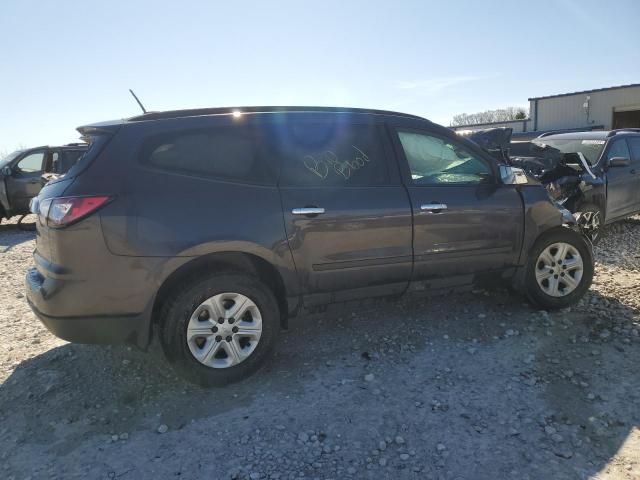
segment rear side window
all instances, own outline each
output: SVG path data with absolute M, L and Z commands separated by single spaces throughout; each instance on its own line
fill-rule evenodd
M 63 174 L 70 170 L 76 163 L 85 152 L 84 150 L 62 150 L 60 159 L 57 163 L 54 159 L 54 173 Z
M 349 186 L 373 186 L 389 184 L 384 148 L 379 127 L 372 125 L 349 124 L 342 122 L 291 123 L 279 129 L 276 135 L 282 164 L 280 179 L 280 186 L 322 186 L 326 187 Z
M 159 169 L 198 176 L 248 183 L 267 184 L 274 183 L 272 169 L 261 139 L 261 131 L 247 127 L 219 127 L 207 129 L 183 131 L 151 137 L 143 144 L 142 163 Z

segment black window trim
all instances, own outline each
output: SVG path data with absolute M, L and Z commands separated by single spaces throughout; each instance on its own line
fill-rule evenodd
M 454 186 L 466 186 L 473 187 L 491 185 L 501 185 L 497 171 L 497 166 L 495 160 L 487 158 L 484 152 L 480 152 L 473 146 L 467 144 L 459 139 L 454 139 L 443 134 L 427 128 L 407 127 L 399 125 L 390 125 L 389 127 L 393 132 L 394 142 L 402 180 L 407 187 L 434 188 L 438 188 Z M 410 166 L 400 139 L 399 134 L 401 132 L 415 133 L 434 137 L 441 140 L 456 143 L 468 150 L 486 165 L 491 173 L 491 178 L 484 182 L 471 183 L 469 182 L 454 182 L 427 184 L 414 184 L 411 174 Z

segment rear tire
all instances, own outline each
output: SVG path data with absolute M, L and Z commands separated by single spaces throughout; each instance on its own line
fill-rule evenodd
M 162 308 L 160 322 L 160 339 L 166 357 L 180 375 L 189 381 L 205 387 L 221 386 L 244 379 L 259 369 L 266 361 L 276 342 L 280 327 L 279 320 L 280 316 L 278 303 L 272 291 L 256 278 L 243 273 L 227 272 L 189 283 L 175 292 Z
M 537 306 L 546 309 L 559 309 L 573 305 L 581 299 L 590 287 L 592 281 L 594 270 L 593 256 L 587 240 L 580 234 L 575 231 L 565 227 L 560 227 L 542 235 L 535 243 L 530 253 L 525 273 L 525 292 L 530 301 Z

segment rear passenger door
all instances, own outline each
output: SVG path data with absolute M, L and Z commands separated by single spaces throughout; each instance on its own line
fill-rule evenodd
M 498 179 L 494 161 L 458 140 L 439 132 L 398 126 L 395 130 L 396 145 L 401 161 L 401 169 L 412 203 L 414 223 L 414 278 L 418 280 L 429 279 L 432 287 L 443 287 L 469 283 L 475 274 L 493 271 L 497 272 L 517 264 L 521 246 L 524 216 L 522 199 L 515 186 L 502 184 Z
M 280 129 L 281 170 L 279 183 L 286 233 L 296 266 L 306 305 L 311 305 L 371 296 L 403 292 L 408 285 L 412 266 L 412 220 L 408 195 L 400 181 L 386 132 L 382 125 L 364 121 L 345 120 L 338 116 L 322 119 L 288 123 Z

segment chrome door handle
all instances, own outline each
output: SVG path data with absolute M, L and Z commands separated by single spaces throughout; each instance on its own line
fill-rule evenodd
M 317 215 L 326 213 L 324 208 L 312 207 L 306 207 L 304 208 L 295 208 L 292 210 L 292 214 L 297 215 Z
M 440 203 L 432 203 L 428 204 L 424 204 L 420 206 L 422 211 L 435 212 L 447 209 L 448 208 L 446 204 Z

